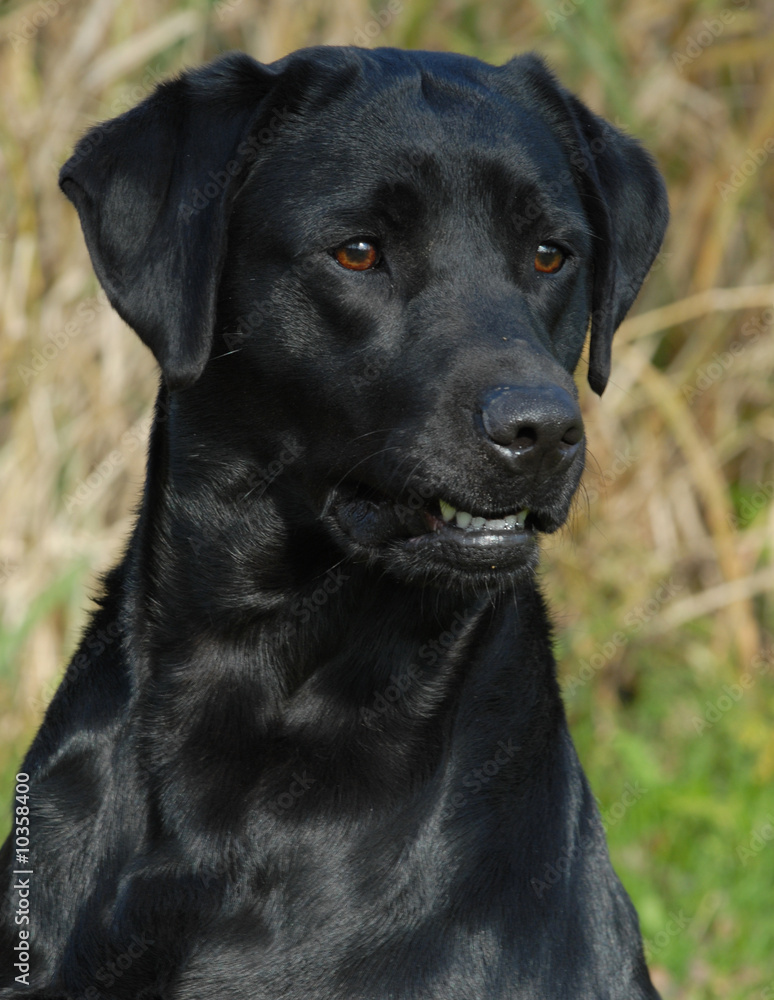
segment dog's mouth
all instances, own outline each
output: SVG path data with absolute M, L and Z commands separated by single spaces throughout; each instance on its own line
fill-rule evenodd
M 526 533 L 534 529 L 534 522 L 528 529 L 527 522 L 531 512 L 525 507 L 515 512 L 505 513 L 493 518 L 486 517 L 458 509 L 453 505 L 442 499 L 438 499 L 434 504 L 430 504 L 424 512 L 427 523 L 432 531 L 451 531 L 462 532 L 464 536 L 472 538 L 484 535 L 496 536 L 503 533 L 506 537 L 514 533 Z M 432 506 L 437 506 L 440 516 L 433 511 Z
M 339 534 L 358 552 L 372 559 L 381 557 L 417 568 L 436 569 L 447 568 L 479 574 L 498 575 L 533 566 L 536 561 L 537 535 L 540 531 L 553 530 L 554 526 L 544 521 L 540 514 L 519 503 L 500 510 L 467 510 L 442 497 L 426 498 L 417 490 L 395 502 L 360 482 L 337 488 L 329 499 L 328 509 Z

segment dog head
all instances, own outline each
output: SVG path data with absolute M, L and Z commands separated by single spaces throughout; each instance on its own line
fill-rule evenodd
M 596 116 L 560 86 L 536 56 L 522 56 L 499 68 L 456 54 L 325 48 L 302 50 L 268 67 L 234 54 L 162 86 L 137 108 L 87 134 L 61 172 L 60 184 L 79 212 L 95 270 L 113 305 L 153 351 L 180 412 L 239 466 L 267 469 L 287 447 L 298 459 L 279 476 L 264 476 L 265 492 L 289 516 L 312 521 L 350 555 L 383 564 L 400 576 L 490 584 L 535 566 L 537 533 L 563 524 L 583 469 L 584 437 L 573 377 L 591 321 L 588 381 L 601 394 L 609 376 L 611 343 L 660 246 L 668 215 L 663 185 L 650 159 L 637 143 Z

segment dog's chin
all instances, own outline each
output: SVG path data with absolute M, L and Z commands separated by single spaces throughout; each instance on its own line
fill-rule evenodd
M 439 499 L 410 503 L 394 502 L 369 490 L 345 488 L 334 491 L 328 500 L 326 522 L 340 545 L 354 558 L 382 567 L 401 579 L 452 589 L 489 589 L 510 585 L 533 574 L 539 559 L 538 535 L 542 532 L 556 531 L 565 521 L 567 510 L 532 510 L 519 506 L 487 517 L 462 511 Z

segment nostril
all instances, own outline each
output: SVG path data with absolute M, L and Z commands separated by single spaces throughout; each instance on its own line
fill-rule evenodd
M 499 443 L 507 444 L 512 451 L 521 452 L 527 451 L 536 445 L 538 438 L 537 430 L 533 427 L 529 426 L 521 426 L 517 429 L 515 437 L 508 441 L 504 441 Z
M 519 450 L 526 450 L 534 446 L 538 438 L 537 430 L 533 425 L 524 423 L 517 423 L 511 411 L 496 405 L 482 408 L 481 418 L 485 432 L 489 438 L 497 444 Z
M 560 440 L 560 444 L 570 447 L 579 443 L 583 436 L 583 426 L 578 424 L 573 424 L 566 430 Z

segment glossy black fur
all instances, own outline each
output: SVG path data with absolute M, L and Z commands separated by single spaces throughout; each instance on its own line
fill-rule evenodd
M 164 85 L 137 108 L 85 135 L 61 173 L 62 188 L 78 209 L 97 275 L 117 310 L 154 351 L 163 373 L 137 526 L 22 768 L 31 775 L 30 985 L 14 984 L 18 894 L 10 874 L 0 924 L 4 995 L 95 1000 L 631 1000 L 657 997 L 645 967 L 636 915 L 609 862 L 600 819 L 568 734 L 556 679 L 548 619 L 534 579 L 537 533 L 561 527 L 581 475 L 583 444 L 562 461 L 527 464 L 487 437 L 497 391 L 551 393 L 575 407 L 573 378 L 591 316 L 589 381 L 601 393 L 609 373 L 610 344 L 660 245 L 668 213 L 661 180 L 641 147 L 579 104 L 532 55 L 495 68 L 465 56 L 315 47 L 266 67 L 234 54 Z M 526 507 L 531 516 L 517 541 L 468 548 L 430 526 L 437 497 L 487 518 Z M 362 273 L 342 268 L 330 251 L 356 237 L 379 243 L 381 263 Z M 556 275 L 535 273 L 535 248 L 548 240 L 568 248 L 567 260 Z M 9 840 L 3 866 L 14 869 Z

